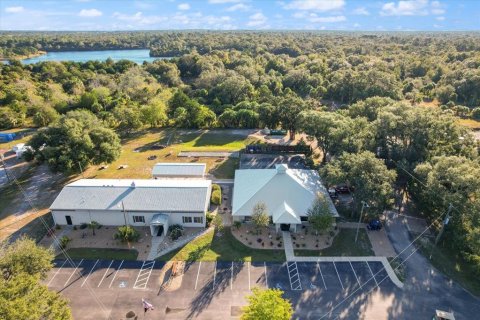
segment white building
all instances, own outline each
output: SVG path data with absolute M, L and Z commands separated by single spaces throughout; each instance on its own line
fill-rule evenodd
M 152 172 L 153 178 L 157 179 L 166 178 L 204 178 L 206 170 L 206 163 L 158 163 L 153 166 Z
M 236 170 L 235 174 L 233 200 L 233 207 L 232 211 L 233 219 L 237 221 L 250 221 L 252 212 L 255 205 L 262 202 L 266 205 L 268 214 L 278 230 L 291 230 L 296 231 L 298 225 L 308 221 L 307 211 L 312 205 L 319 193 L 324 194 L 329 204 L 331 214 L 335 217 L 339 217 L 334 205 L 329 196 L 328 192 L 321 182 L 318 172 L 314 170 L 289 169 L 286 164 L 276 165 L 276 169 L 258 169 Z
M 55 223 L 59 225 L 78 225 L 95 221 L 103 225 L 118 226 L 122 225 L 143 226 L 150 226 L 152 235 L 159 236 L 168 230 L 169 225 L 178 224 L 188 227 L 204 227 L 206 222 L 205 216 L 210 202 L 211 188 L 211 181 L 202 179 L 184 180 L 167 179 L 159 180 L 105 179 L 82 179 L 65 186 L 50 207 Z

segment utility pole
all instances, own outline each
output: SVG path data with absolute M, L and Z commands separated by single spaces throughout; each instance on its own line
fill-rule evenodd
M 439 241 L 444 232 L 446 225 L 448 225 L 449 221 L 451 217 L 451 212 L 453 208 L 453 206 L 450 202 L 447 212 L 447 214 L 444 220 L 443 221 L 442 226 L 435 240 L 434 245 L 432 248 L 429 259 L 432 259 L 433 252 Z
M 127 224 L 127 220 L 126 215 L 123 199 L 121 203 L 122 205 L 122 209 L 124 217 L 125 225 L 125 226 L 129 225 Z
M 361 200 L 362 206 L 361 211 L 359 219 L 357 226 L 355 240 L 355 244 L 357 241 L 358 237 L 359 229 L 363 214 L 364 208 L 365 207 L 369 208 L 370 207 L 366 202 L 362 201 Z
M 84 176 L 82 167 L 80 162 L 78 162 L 79 168 L 80 166 L 80 170 L 82 177 L 82 178 L 86 178 Z

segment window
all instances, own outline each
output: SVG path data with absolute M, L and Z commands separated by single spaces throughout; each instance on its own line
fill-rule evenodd
M 245 222 L 251 221 L 251 216 L 245 216 L 244 219 Z
M 183 223 L 192 223 L 192 217 L 184 216 L 181 218 L 183 219 Z
M 203 217 L 194 217 L 193 220 L 194 223 L 203 223 Z
M 145 223 L 145 217 L 143 216 L 133 216 L 133 222 L 136 223 Z
M 301 216 L 300 218 L 302 222 L 308 222 L 308 216 Z

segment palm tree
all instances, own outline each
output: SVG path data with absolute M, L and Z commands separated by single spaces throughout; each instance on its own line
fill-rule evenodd
M 95 235 L 95 229 L 99 229 L 97 228 L 101 225 L 99 223 L 95 221 L 91 221 L 88 225 L 88 228 L 92 229 L 92 233 L 94 237 Z

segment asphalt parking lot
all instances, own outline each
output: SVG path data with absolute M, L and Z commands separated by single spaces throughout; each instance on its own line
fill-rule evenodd
M 155 310 L 148 313 L 149 319 L 181 319 L 190 318 L 213 319 L 229 319 L 238 317 L 240 308 L 246 303 L 245 298 L 254 287 L 281 289 L 292 302 L 298 318 L 317 318 L 328 313 L 334 305 L 354 293 L 353 298 L 379 290 L 383 292 L 393 292 L 396 288 L 379 262 L 287 262 L 283 263 L 253 262 L 197 262 L 187 264 L 178 289 L 172 290 L 165 289 L 161 275 L 165 263 L 156 261 L 133 261 L 87 260 L 73 261 L 57 260 L 54 267 L 45 282 L 48 286 L 69 298 L 75 319 L 120 319 L 129 311 L 141 312 L 141 299 L 145 298 L 155 306 Z M 325 318 L 336 318 L 336 312 Z M 358 314 L 352 314 L 352 319 L 356 319 Z
M 276 164 L 287 164 L 289 168 L 296 169 L 305 169 L 305 156 L 302 154 L 241 154 L 240 160 L 239 169 L 269 169 L 274 168 Z

